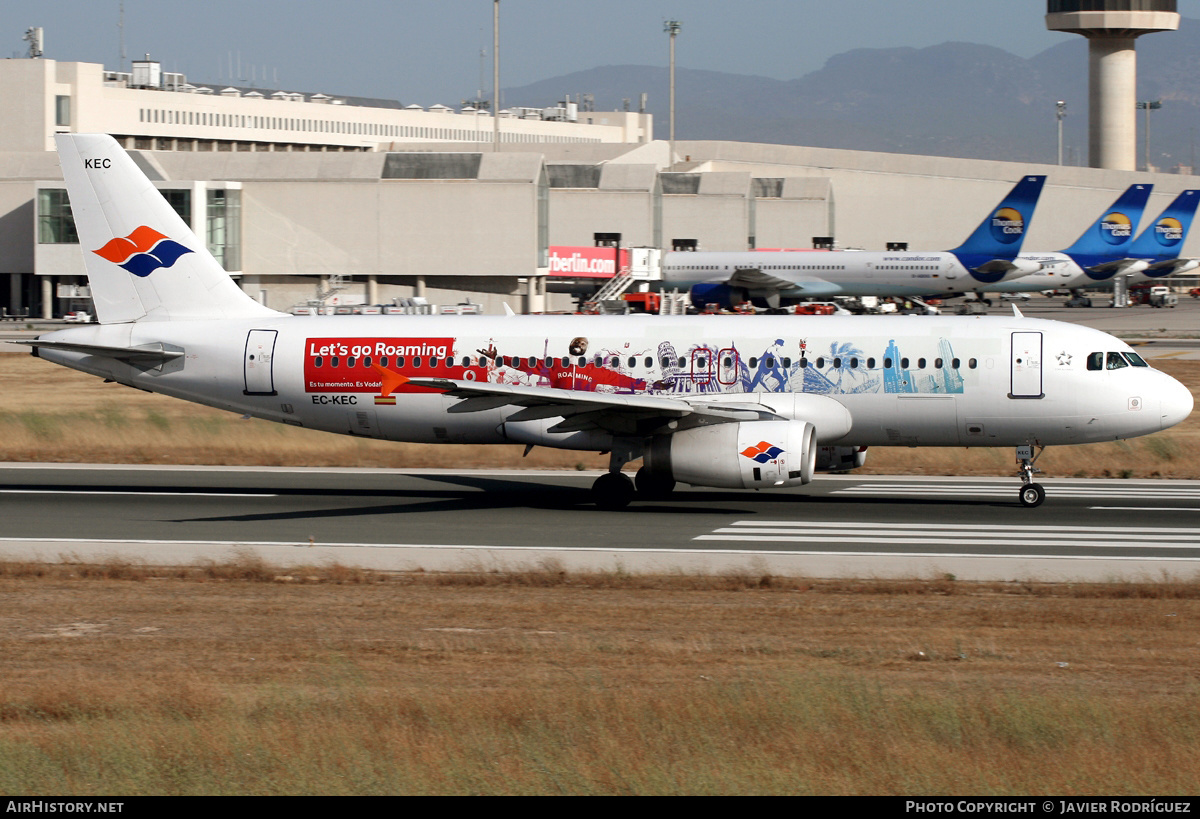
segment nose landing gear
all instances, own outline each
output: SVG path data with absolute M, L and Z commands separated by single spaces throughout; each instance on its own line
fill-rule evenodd
M 1045 490 L 1041 485 L 1033 481 L 1033 474 L 1042 472 L 1033 465 L 1044 451 L 1045 446 L 1038 446 L 1035 454 L 1033 445 L 1016 447 L 1016 455 L 1019 466 L 1019 472 L 1022 482 L 1022 486 L 1019 492 L 1019 500 L 1024 507 L 1031 508 L 1039 506 L 1045 499 Z

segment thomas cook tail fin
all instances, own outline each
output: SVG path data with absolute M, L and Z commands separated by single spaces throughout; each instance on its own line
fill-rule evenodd
M 112 137 L 103 134 L 58 134 L 55 139 L 99 322 L 103 323 L 281 316 L 244 294 L 199 239 Z
M 1200 204 L 1200 190 L 1183 190 L 1163 212 L 1155 222 L 1145 228 L 1133 243 L 1128 252 L 1130 257 L 1154 259 L 1160 261 L 1177 258 L 1182 250 L 1198 204 Z
M 1019 252 L 1037 201 L 1046 180 L 1045 175 L 1031 175 L 1022 178 L 992 212 L 976 229 L 965 243 L 949 252 L 954 253 L 968 269 L 976 269 L 993 260 L 1012 260 Z
M 1133 242 L 1133 237 L 1153 186 L 1146 184 L 1136 184 L 1129 187 L 1079 238 L 1073 245 L 1062 252 L 1077 259 L 1083 268 L 1104 260 L 1126 257 Z

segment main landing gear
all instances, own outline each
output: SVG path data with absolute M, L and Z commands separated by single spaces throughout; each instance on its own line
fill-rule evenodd
M 592 487 L 593 500 L 598 508 L 611 511 L 625 508 L 635 496 L 645 499 L 663 499 L 670 495 L 677 482 L 669 476 L 651 472 L 644 466 L 637 471 L 635 481 L 621 471 L 623 465 L 642 456 L 640 445 L 631 445 L 612 450 L 610 454 L 609 472 L 597 478 Z
M 1022 505 L 1028 508 L 1038 507 L 1045 499 L 1045 490 L 1040 484 L 1033 482 L 1033 475 L 1042 471 L 1033 465 L 1044 450 L 1045 446 L 1039 446 L 1035 455 L 1033 445 L 1018 446 L 1016 452 L 1021 480 L 1023 484 L 1019 492 L 1019 498 Z

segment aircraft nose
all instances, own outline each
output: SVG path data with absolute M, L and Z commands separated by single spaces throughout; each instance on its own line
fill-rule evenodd
M 1182 422 L 1191 414 L 1194 404 L 1194 400 L 1190 390 L 1177 380 L 1165 375 L 1168 382 L 1162 389 L 1160 395 L 1160 410 L 1161 428 L 1166 429 Z

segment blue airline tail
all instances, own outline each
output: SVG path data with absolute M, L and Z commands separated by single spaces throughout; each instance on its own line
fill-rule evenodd
M 954 253 L 975 278 L 984 282 L 995 282 L 1006 276 L 1006 270 L 984 271 L 979 269 L 989 262 L 997 260 L 1012 260 L 1018 255 L 1037 201 L 1046 180 L 1045 175 L 1031 175 L 1022 178 L 989 216 L 978 226 L 965 243 L 949 252 Z
M 1083 269 L 1129 257 L 1135 232 L 1144 210 L 1153 186 L 1148 184 L 1136 184 L 1131 186 L 1081 235 L 1077 241 L 1063 252 L 1073 258 Z
M 1178 258 L 1184 243 L 1198 204 L 1200 204 L 1200 190 L 1183 190 L 1163 212 L 1157 220 L 1142 232 L 1129 248 L 1129 256 L 1134 258 L 1149 259 L 1162 262 Z M 1166 269 L 1161 275 L 1171 272 L 1171 269 Z M 1148 271 L 1147 275 L 1155 275 Z

